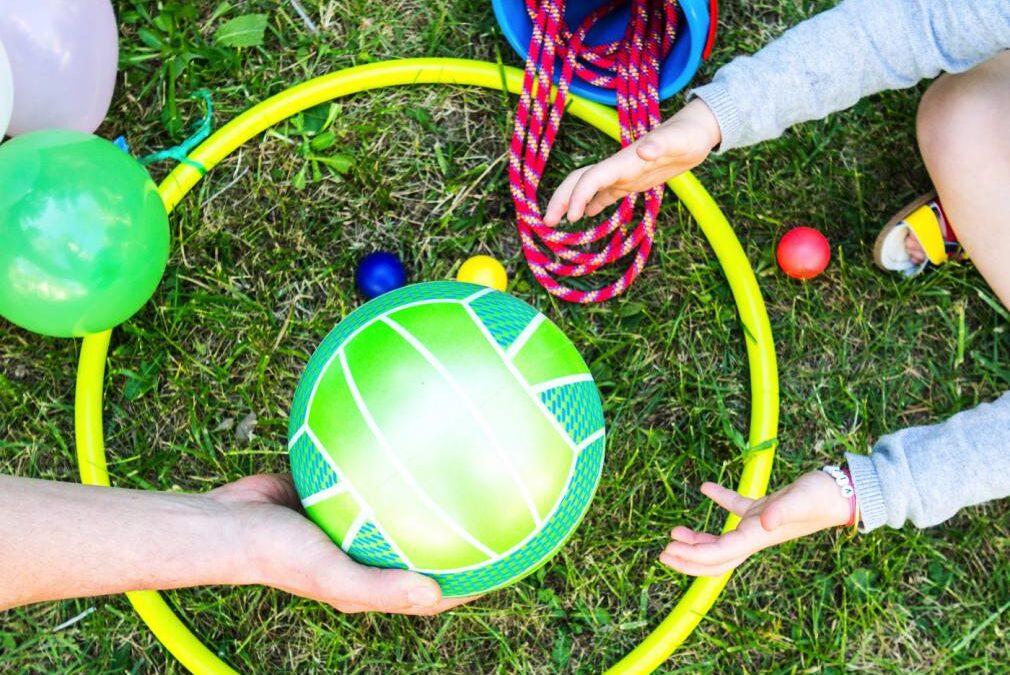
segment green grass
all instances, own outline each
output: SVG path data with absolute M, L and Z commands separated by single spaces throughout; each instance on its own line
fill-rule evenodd
M 677 522 L 717 527 L 722 518 L 695 489 L 705 479 L 737 480 L 742 460 L 733 438 L 747 430 L 749 389 L 742 336 L 724 277 L 696 225 L 674 199 L 667 199 L 653 257 L 641 278 L 624 298 L 590 308 L 562 305 L 541 292 L 525 268 L 514 230 L 503 159 L 513 104 L 497 92 L 419 86 L 343 99 L 328 136 L 307 151 L 297 126 L 284 124 L 223 162 L 173 215 L 173 254 L 163 283 L 151 303 L 114 335 L 106 385 L 106 432 L 115 484 L 143 489 L 202 490 L 253 472 L 284 470 L 287 410 L 301 368 L 323 335 L 361 301 L 351 287 L 355 260 L 380 246 L 400 252 L 416 280 L 448 278 L 466 256 L 483 251 L 504 260 L 514 278 L 512 291 L 556 320 L 579 346 L 601 385 L 609 427 L 608 459 L 595 504 L 573 540 L 552 563 L 516 586 L 437 619 L 342 615 L 324 606 L 261 588 L 209 588 L 169 593 L 170 600 L 219 653 L 244 672 L 323 672 L 594 673 L 630 650 L 680 597 L 690 580 L 662 568 L 655 559 Z M 781 443 L 773 486 L 908 424 L 931 422 L 997 395 L 1010 384 L 1006 319 L 971 266 L 952 265 L 923 279 L 905 281 L 876 272 L 869 259 L 879 223 L 929 184 L 913 142 L 918 89 L 870 97 L 850 111 L 800 126 L 774 142 L 712 159 L 697 172 L 727 213 L 757 270 L 776 336 L 782 387 Z M 825 534 L 763 553 L 744 566 L 699 629 L 665 666 L 666 673 L 1001 671 L 1010 645 L 1005 627 L 1010 595 L 1010 531 L 1006 503 L 969 509 L 938 529 L 876 532 L 853 541 Z M 299 80 L 350 65 L 389 58 L 438 55 L 518 62 L 497 30 L 488 1 L 304 1 L 322 31 L 312 36 L 286 2 L 244 1 L 215 18 L 216 2 L 116 0 L 122 23 L 122 74 L 104 136 L 126 135 L 139 154 L 177 143 L 200 108 L 186 96 L 204 86 L 213 90 L 219 123 Z M 181 673 L 120 596 L 36 605 L 0 617 L 0 672 Z M 42 339 L 2 323 L 0 327 L 0 472 L 74 481 L 72 414 L 76 341 Z M 720 44 L 702 79 L 737 52 L 752 51 L 792 24 L 832 2 L 725 2 Z M 773 265 L 776 238 L 795 224 L 820 227 L 833 242 L 834 259 L 825 276 L 805 285 L 786 279 Z M 603 157 L 616 147 L 583 124 L 568 119 L 550 166 L 548 188 L 574 167 Z M 241 50 L 213 46 L 214 30 L 229 18 L 256 10 L 269 14 L 265 46 Z M 257 414 L 256 437 L 242 444 L 222 422 Z M 95 613 L 56 634 L 53 627 L 92 605 Z

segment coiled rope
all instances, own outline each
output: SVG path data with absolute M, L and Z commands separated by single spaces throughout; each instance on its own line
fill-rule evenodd
M 597 21 L 624 5 L 628 0 L 613 0 L 591 12 L 573 32 L 564 21 L 565 0 L 526 0 L 527 10 L 534 24 L 525 66 L 523 87 L 516 115 L 510 153 L 509 178 L 524 255 L 536 279 L 549 293 L 569 302 L 583 303 L 602 302 L 625 291 L 644 268 L 651 250 L 664 189 L 662 185 L 641 194 L 632 193 L 623 198 L 611 216 L 597 226 L 586 230 L 564 231 L 544 225 L 537 199 L 538 188 L 564 112 L 572 78 L 575 74 L 593 85 L 615 89 L 622 147 L 626 147 L 661 123 L 659 104 L 659 67 L 672 49 L 679 23 L 676 0 L 631 0 L 631 18 L 622 39 L 594 46 L 585 45 L 586 35 Z M 585 291 L 565 285 L 558 278 L 586 276 L 633 254 L 622 276 L 601 288 Z M 563 62 L 554 101 L 549 100 L 557 59 Z M 634 227 L 635 207 L 640 195 L 644 202 L 643 215 Z

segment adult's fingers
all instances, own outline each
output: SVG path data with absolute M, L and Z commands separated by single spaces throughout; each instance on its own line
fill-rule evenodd
M 443 600 L 439 586 L 435 581 L 425 576 L 404 570 L 380 569 L 359 565 L 348 558 L 333 569 L 332 586 L 325 600 L 343 611 L 373 611 L 399 613 L 435 610 Z
M 711 482 L 705 482 L 701 487 L 701 492 L 715 502 L 720 506 L 730 512 L 742 517 L 755 500 L 747 498 L 732 490 Z
M 470 596 L 472 597 L 454 598 L 444 598 L 434 606 L 430 607 L 411 607 L 398 611 L 397 613 L 414 616 L 433 616 L 477 599 L 480 596 Z M 360 613 L 376 611 L 373 607 L 365 605 L 342 602 L 333 606 L 343 613 Z
M 403 613 L 407 614 L 421 616 L 432 616 L 475 600 L 478 596 L 461 598 L 445 598 L 439 602 L 435 607 L 426 608 L 412 609 Z
M 557 226 L 568 209 L 573 188 L 582 176 L 592 166 L 587 166 L 576 170 L 569 174 L 562 182 L 556 190 L 549 202 L 544 215 L 543 220 L 544 224 L 551 227 Z

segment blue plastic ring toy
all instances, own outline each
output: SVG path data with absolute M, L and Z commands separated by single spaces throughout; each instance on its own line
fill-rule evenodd
M 660 99 L 665 100 L 683 89 L 698 70 L 708 36 L 709 12 L 707 0 L 679 0 L 680 15 L 682 27 L 671 52 L 662 64 L 660 75 Z M 521 58 L 525 60 L 532 32 L 532 22 L 527 12 L 524 0 L 492 0 L 493 8 L 498 22 L 507 40 Z M 601 19 L 588 34 L 586 43 L 591 45 L 620 39 L 626 29 L 630 16 L 630 6 L 625 7 Z M 570 89 L 574 93 L 605 105 L 616 106 L 616 92 L 590 84 L 575 76 Z M 591 10 L 602 4 L 603 0 L 568 0 L 565 11 L 565 20 L 570 25 L 578 25 Z M 560 67 L 555 70 L 555 83 L 560 74 Z

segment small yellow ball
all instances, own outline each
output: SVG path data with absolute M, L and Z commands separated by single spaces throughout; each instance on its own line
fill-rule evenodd
M 457 272 L 456 279 L 460 281 L 487 286 L 500 291 L 506 291 L 508 280 L 506 271 L 502 264 L 494 258 L 483 255 L 478 255 L 470 258 L 463 263 Z

